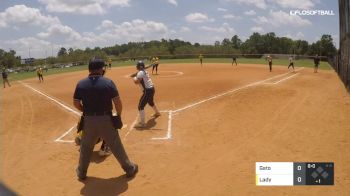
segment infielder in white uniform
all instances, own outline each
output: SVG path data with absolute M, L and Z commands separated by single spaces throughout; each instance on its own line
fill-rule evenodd
M 152 107 L 155 113 L 151 116 L 154 118 L 159 117 L 160 113 L 157 108 L 154 102 L 154 98 L 155 90 L 153 83 L 148 73 L 145 69 L 145 65 L 144 65 L 143 61 L 138 61 L 136 67 L 138 71 L 137 75 L 134 78 L 134 83 L 140 85 L 140 86 L 143 92 L 139 102 L 138 108 L 140 119 L 140 121 L 133 127 L 136 128 L 144 128 L 146 127 L 145 118 L 145 113 L 144 109 L 147 103 Z

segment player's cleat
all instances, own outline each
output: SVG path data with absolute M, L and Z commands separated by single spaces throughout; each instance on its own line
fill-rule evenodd
M 84 174 L 81 172 L 80 171 L 77 167 L 76 172 L 77 176 L 80 181 L 83 181 L 87 178 L 86 174 Z
M 133 126 L 135 127 L 133 128 L 145 128 L 146 126 L 146 124 L 141 122 L 139 122 Z
M 111 154 L 111 151 L 109 147 L 103 147 L 105 148 L 101 148 L 99 152 L 99 155 L 102 156 L 107 156 Z
M 156 118 L 162 115 L 158 112 L 156 113 L 155 113 L 152 115 L 151 116 L 152 118 Z
M 138 172 L 138 165 L 136 164 L 134 164 L 134 166 L 132 170 L 131 171 L 127 171 L 126 173 L 126 177 L 129 178 L 133 178 Z

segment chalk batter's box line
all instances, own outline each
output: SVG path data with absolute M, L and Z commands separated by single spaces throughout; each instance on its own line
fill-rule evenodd
M 26 83 L 19 81 L 18 81 L 19 83 L 37 93 L 52 101 L 60 106 L 64 109 L 71 113 L 72 113 L 80 117 L 81 116 L 81 112 L 79 112 L 68 106 L 58 99 L 46 94 L 35 88 L 31 86 Z M 65 143 L 72 143 L 75 141 L 73 140 L 68 140 L 62 139 L 65 137 L 73 131 L 76 126 L 75 124 L 60 136 L 56 139 L 55 138 L 54 142 Z M 136 124 L 137 118 L 136 118 L 131 127 L 132 127 Z M 127 127 L 127 125 L 125 124 L 122 129 L 128 128 Z M 131 129 L 130 129 L 126 136 L 130 133 Z M 169 112 L 167 111 L 160 111 L 163 112 Z

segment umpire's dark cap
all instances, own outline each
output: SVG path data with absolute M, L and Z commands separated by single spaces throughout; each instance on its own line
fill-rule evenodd
M 95 58 L 97 57 L 93 58 L 89 61 L 89 69 L 90 71 L 94 70 L 98 70 L 103 68 L 105 65 L 105 61 L 103 59 L 99 58 Z

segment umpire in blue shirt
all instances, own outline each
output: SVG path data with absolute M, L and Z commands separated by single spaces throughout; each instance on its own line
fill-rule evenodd
M 89 71 L 90 73 L 88 77 L 78 82 L 74 94 L 74 106 L 79 110 L 83 112 L 84 119 L 83 124 L 83 134 L 80 149 L 80 155 L 78 168 L 76 169 L 77 175 L 80 180 L 85 180 L 92 153 L 95 145 L 98 138 L 102 138 L 107 144 L 125 172 L 127 177 L 134 177 L 138 170 L 138 166 L 130 161 L 121 142 L 119 134 L 114 127 L 111 119 L 113 107 L 112 101 L 114 105 L 118 116 L 120 117 L 122 112 L 122 105 L 118 91 L 113 81 L 103 76 L 105 63 L 102 59 L 95 58 L 89 61 Z

